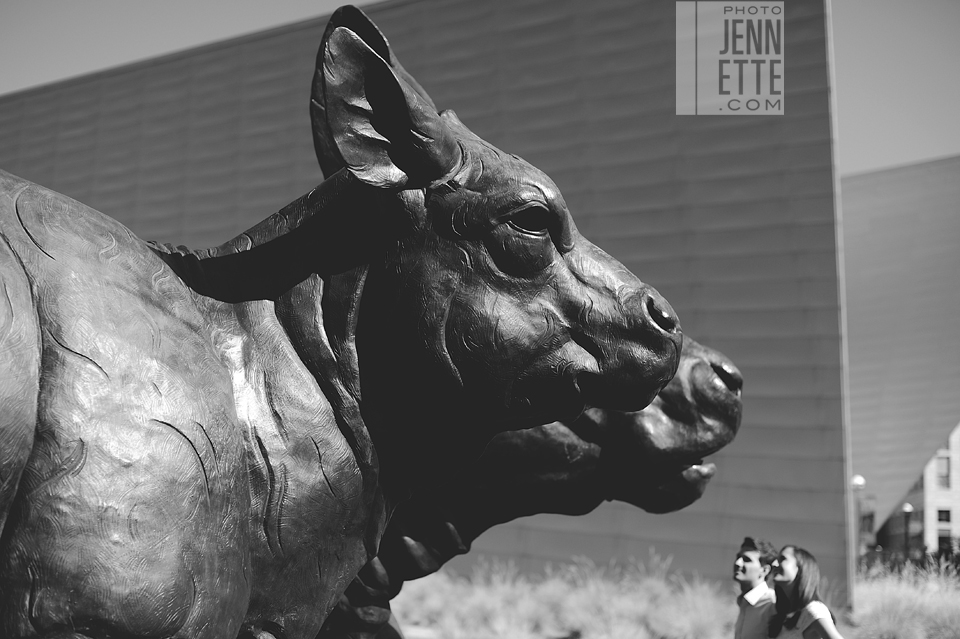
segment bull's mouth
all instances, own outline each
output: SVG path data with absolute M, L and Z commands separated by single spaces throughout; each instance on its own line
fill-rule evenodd
M 656 488 L 669 493 L 689 492 L 690 488 L 703 490 L 716 473 L 718 467 L 713 463 L 706 463 L 701 458 L 692 463 L 681 465 L 678 471 L 668 477 L 666 481 Z
M 611 358 L 596 341 L 572 329 L 568 336 L 558 335 L 548 354 L 536 359 L 525 367 L 508 389 L 507 408 L 520 419 L 540 424 L 556 421 L 568 422 L 577 419 L 587 406 L 623 412 L 639 411 L 647 407 L 672 379 L 679 368 L 681 342 L 679 331 L 668 338 L 662 351 L 646 351 L 642 358 L 634 352 Z
M 643 384 L 631 383 L 618 384 L 618 380 L 611 380 L 605 379 L 595 373 L 587 372 L 580 374 L 577 379 L 577 386 L 586 404 L 595 407 L 601 407 L 627 413 L 641 410 L 650 404 L 657 395 L 672 378 L 675 368 L 665 369 L 658 376 L 653 376 Z
M 640 482 L 636 485 L 621 487 L 616 498 L 631 503 L 651 513 L 660 514 L 679 510 L 698 500 L 704 493 L 710 480 L 715 476 L 717 469 L 715 464 L 704 462 L 701 458 L 689 463 L 678 464 L 670 470 L 661 470 L 658 474 L 661 480 L 654 482 Z
M 512 390 L 509 406 L 523 418 L 539 424 L 555 421 L 572 422 L 580 416 L 588 406 L 594 407 L 614 402 L 609 395 L 598 392 L 598 388 L 607 389 L 594 373 L 574 372 L 571 368 L 567 368 L 556 377 L 541 379 L 530 378 L 519 380 Z M 643 389 L 634 384 L 629 395 L 630 406 L 643 408 L 653 400 L 667 382 L 660 379 L 654 379 Z
M 726 442 L 725 438 L 715 442 L 701 441 L 694 447 L 680 446 L 674 441 L 657 441 L 657 429 L 642 429 L 643 437 L 636 437 L 638 431 L 632 430 L 633 436 L 624 437 L 625 432 L 630 432 L 623 424 L 609 423 L 635 419 L 640 415 L 649 422 L 655 423 L 662 416 L 657 407 L 651 407 L 639 414 L 629 415 L 603 414 L 608 423 L 602 425 L 593 419 L 602 415 L 598 411 L 588 410 L 575 426 L 577 436 L 585 440 L 594 440 L 601 448 L 601 465 L 606 476 L 608 498 L 630 503 L 652 513 L 665 513 L 679 510 L 697 501 L 704 493 L 709 483 L 717 473 L 717 466 L 703 458 L 718 451 Z M 666 443 L 674 444 L 676 448 L 668 453 Z

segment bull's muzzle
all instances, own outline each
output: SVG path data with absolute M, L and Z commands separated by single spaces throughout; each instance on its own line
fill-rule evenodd
M 637 411 L 648 405 L 656 395 L 674 376 L 678 367 L 683 340 L 679 319 L 670 304 L 654 288 L 641 284 L 618 296 L 617 313 L 621 316 L 610 323 L 616 328 L 602 337 L 607 343 L 600 343 L 599 374 L 585 372 L 579 376 L 578 382 L 586 404 L 624 411 Z

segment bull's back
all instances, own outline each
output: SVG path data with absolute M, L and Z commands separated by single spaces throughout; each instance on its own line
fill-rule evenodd
M 0 415 L 0 428 L 17 436 L 21 471 L 0 551 L 0 573 L 8 576 L 0 606 L 0 634 L 10 637 L 69 622 L 79 610 L 102 610 L 102 622 L 120 635 L 174 635 L 178 629 L 230 626 L 242 613 L 247 565 L 243 505 L 250 500 L 242 480 L 242 440 L 237 425 L 230 378 L 215 344 L 218 332 L 207 322 L 195 296 L 144 243 L 121 224 L 69 198 L 0 171 L 0 258 L 7 311 L 0 311 L 0 331 L 7 315 L 13 328 L 0 335 L 2 348 L 12 344 L 17 358 L 0 357 Z M 237 593 L 234 601 L 219 601 L 220 611 L 204 605 L 216 587 Z M 143 596 L 119 608 L 115 592 L 141 592 Z M 30 601 L 29 609 L 12 603 Z M 90 572 L 90 566 L 111 567 Z

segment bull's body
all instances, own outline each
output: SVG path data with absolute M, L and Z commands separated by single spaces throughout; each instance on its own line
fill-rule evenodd
M 22 418 L 5 423 L 5 449 L 31 452 L 4 535 L 0 570 L 7 637 L 70 621 L 83 630 L 84 621 L 74 611 L 98 611 L 121 598 L 123 619 L 103 629 L 153 636 L 204 636 L 235 636 L 252 600 L 269 620 L 280 614 L 291 631 L 317 626 L 342 585 L 365 560 L 364 536 L 382 520 L 382 501 L 364 500 L 361 466 L 335 419 L 333 407 L 293 347 L 271 301 L 260 300 L 231 304 L 195 294 L 153 249 L 115 221 L 65 197 L 0 172 L 0 210 L 3 216 L 3 284 L 7 291 L 6 324 L 23 332 L 21 340 L 4 339 L 15 355 L 2 360 L 4 380 L 29 380 L 4 407 L 23 406 Z M 33 445 L 7 448 L 11 436 Z M 282 572 L 260 566 L 284 561 Z
M 405 74 L 395 75 L 376 42 L 346 27 L 327 29 L 318 60 L 318 83 L 325 96 L 327 131 L 345 167 L 295 203 L 219 248 L 200 251 L 174 250 L 143 242 L 118 223 L 68 198 L 0 172 L 0 512 L 0 637 L 159 637 L 233 639 L 239 635 L 312 639 L 347 584 L 374 554 L 393 505 L 479 453 L 497 431 L 527 428 L 577 414 L 587 405 L 636 410 L 647 404 L 677 370 L 680 328 L 668 304 L 622 266 L 580 236 L 554 183 L 534 167 L 479 140 L 450 113 L 438 114 Z

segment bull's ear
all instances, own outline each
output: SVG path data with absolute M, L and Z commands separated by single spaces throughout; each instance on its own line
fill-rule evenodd
M 311 89 L 310 111 L 315 152 L 324 176 L 328 177 L 343 167 L 342 160 L 333 143 L 328 121 L 323 86 L 323 65 L 326 49 L 326 44 L 334 31 L 339 27 L 345 27 L 352 31 L 388 64 L 400 80 L 410 86 L 430 106 L 436 110 L 434 103 L 427 93 L 402 66 L 392 50 L 386 37 L 364 12 L 356 7 L 348 5 L 339 8 L 334 12 L 328 22 L 321 42 Z
M 439 116 L 435 108 L 412 87 L 396 75 L 387 62 L 354 32 L 346 27 L 336 27 L 329 36 L 323 54 L 323 94 L 331 140 L 345 166 L 363 182 L 383 188 L 421 188 L 445 176 L 460 164 L 460 149 L 453 133 Z

